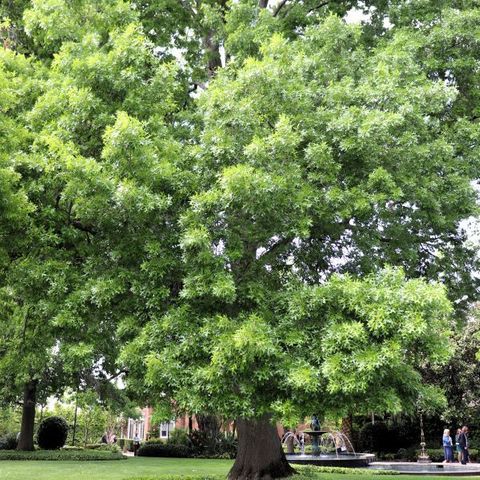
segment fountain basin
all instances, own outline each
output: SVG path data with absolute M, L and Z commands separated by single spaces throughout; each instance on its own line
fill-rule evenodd
M 310 454 L 294 454 L 286 455 L 287 461 L 292 464 L 314 465 L 319 466 L 344 467 L 356 468 L 365 467 L 375 460 L 375 455 L 371 454 L 355 453 L 357 454 L 342 454 L 344 453 L 338 455 L 332 454 L 308 455 Z

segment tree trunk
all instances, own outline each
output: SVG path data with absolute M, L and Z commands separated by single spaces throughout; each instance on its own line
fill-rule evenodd
M 290 476 L 296 472 L 287 461 L 278 436 L 275 425 L 271 423 L 270 417 L 266 415 L 258 419 L 237 419 L 238 445 L 238 450 L 234 465 L 230 471 L 228 477 L 229 480 L 268 480 Z
M 210 79 L 214 77 L 217 71 L 222 65 L 220 51 L 220 46 L 219 42 L 215 39 L 213 31 L 209 31 L 203 38 L 203 46 L 205 50 L 206 54 L 207 62 L 207 70 L 208 78 Z
M 37 381 L 31 381 L 26 383 L 24 387 L 24 395 L 22 411 L 22 415 L 20 436 L 17 447 L 17 450 L 28 451 L 34 451 L 34 443 L 33 439 L 35 418 L 36 398 Z
M 75 446 L 76 436 L 77 423 L 78 407 L 78 390 L 76 394 L 75 405 L 74 416 L 73 427 L 72 442 L 72 446 Z
M 218 444 L 220 432 L 220 422 L 218 417 L 214 415 L 209 415 L 197 414 L 196 417 L 198 428 L 199 431 L 203 433 L 206 444 L 207 452 L 213 454 L 216 450 Z
M 209 415 L 197 414 L 196 417 L 198 428 L 198 430 L 205 432 L 212 437 L 216 437 L 220 432 L 220 422 L 218 417 L 214 415 Z

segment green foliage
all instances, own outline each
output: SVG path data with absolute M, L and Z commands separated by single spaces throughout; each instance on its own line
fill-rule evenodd
M 118 443 L 119 447 L 122 451 L 133 451 L 133 440 L 125 439 L 118 439 Z
M 75 444 L 80 445 L 95 444 L 100 441 L 105 432 L 110 431 L 119 431 L 121 422 L 122 421 L 120 416 L 121 410 L 117 410 L 112 402 L 104 403 L 99 402 L 98 395 L 95 391 L 85 391 L 77 394 L 67 395 L 60 401 L 56 402 L 52 410 L 43 411 L 43 417 L 56 416 L 61 416 L 67 421 L 69 428 L 67 440 L 67 444 L 73 445 L 73 427 L 75 420 L 75 400 L 78 406 L 76 421 Z
M 228 413 L 233 416 L 275 409 L 280 416 L 291 398 L 296 398 L 296 406 L 339 414 L 352 407 L 359 411 L 397 411 L 416 408 L 419 393 L 426 389 L 416 368 L 420 361 L 442 362 L 449 355 L 449 321 L 450 306 L 441 287 L 416 280 L 405 281 L 402 271 L 388 269 L 359 281 L 347 276 L 335 276 L 321 287 L 293 286 L 288 295 L 289 301 L 286 310 L 276 309 L 275 323 L 266 314 L 249 317 L 206 317 L 200 328 L 203 340 L 201 344 L 196 329 L 192 330 L 191 339 L 184 334 L 182 342 L 168 342 L 159 357 L 150 356 L 148 364 L 152 386 L 170 387 L 169 378 L 179 386 L 184 379 L 189 385 L 176 391 L 177 399 L 191 405 L 222 409 L 229 405 Z M 158 332 L 172 331 L 168 316 L 149 337 L 156 343 L 162 339 Z M 186 360 L 194 352 L 203 354 L 203 362 L 196 365 Z M 182 359 L 183 371 L 169 365 L 169 358 Z M 216 394 L 204 404 L 203 390 L 207 387 Z M 231 390 L 226 390 L 225 385 L 233 385 Z M 241 399 L 237 395 L 238 388 L 242 393 Z M 191 377 L 198 380 L 192 384 Z M 436 336 L 429 334 L 434 329 Z
M 68 425 L 62 417 L 53 416 L 44 419 L 39 425 L 37 435 L 37 440 L 39 447 L 45 450 L 56 450 L 64 446 L 68 435 Z
M 235 458 L 237 451 L 237 439 L 232 435 L 219 432 L 211 432 L 207 430 L 193 430 L 188 437 L 192 455 L 196 457 L 211 458 Z
M 475 424 L 478 420 L 477 396 L 478 380 L 480 376 L 480 366 L 476 357 L 480 347 L 480 325 L 477 308 L 473 307 L 469 315 L 469 320 L 465 327 L 457 326 L 453 342 L 455 351 L 449 362 L 442 368 L 433 369 L 424 373 L 428 381 L 444 388 L 449 403 L 443 412 L 443 417 L 453 425 Z M 455 379 L 453 381 L 447 379 Z
M 388 450 L 388 446 L 386 440 L 388 437 L 388 429 L 384 422 L 375 422 L 374 424 L 368 423 L 363 426 L 359 433 L 358 447 L 361 452 L 379 452 Z
M 168 209 L 178 209 L 171 197 L 180 147 L 172 137 L 166 118 L 176 110 L 181 99 L 174 64 L 160 61 L 137 23 L 137 14 L 128 2 L 55 2 L 32 2 L 25 14 L 25 24 L 34 44 L 33 50 L 44 63 L 36 63 L 6 49 L 0 57 L 1 124 L 9 141 L 0 152 L 0 302 L 2 306 L 0 349 L 1 395 L 5 402 L 17 402 L 26 382 L 34 381 L 40 402 L 53 393 L 60 395 L 67 386 L 79 391 L 93 387 L 102 401 L 122 403 L 121 395 L 113 394 L 106 378 L 118 373 L 116 359 L 120 343 L 114 340 L 117 331 L 122 342 L 135 334 L 142 319 L 131 314 L 147 303 L 155 310 L 168 297 L 175 254 L 167 244 L 174 244 L 175 229 L 166 229 L 171 220 L 159 221 Z M 89 425 L 84 430 L 84 443 L 95 441 Z M 166 286 L 158 288 L 158 278 L 164 278 Z
M 167 443 L 175 445 L 181 445 L 188 446 L 190 443 L 189 436 L 186 430 L 181 429 L 179 428 L 175 428 L 174 430 L 169 433 L 169 437 L 168 438 Z
M 85 445 L 85 449 L 88 450 L 104 451 L 114 453 L 120 453 L 121 451 L 120 447 L 116 444 L 109 444 L 98 443 L 94 444 L 89 444 Z
M 171 444 L 159 443 L 144 443 L 139 447 L 137 454 L 138 456 L 153 457 L 171 457 L 184 458 L 192 456 L 191 449 L 187 446 Z
M 40 450 L 31 452 L 11 450 L 0 450 L 0 460 L 22 460 L 37 461 L 41 460 L 48 461 L 100 461 L 119 460 L 125 459 L 127 458 L 120 453 L 115 453 L 102 451 L 88 450 L 79 451 L 77 450 Z
M 138 454 L 142 456 L 177 457 L 182 458 L 186 457 L 205 458 L 235 458 L 237 450 L 237 440 L 232 436 L 226 436 L 220 433 L 212 438 L 208 432 L 197 430 L 192 431 L 188 436 L 185 431 L 176 429 L 172 431 L 168 440 L 160 439 L 150 439 L 142 444 Z
M 457 230 L 459 219 L 475 211 L 471 179 L 476 177 L 478 145 L 473 141 L 474 154 L 465 162 L 459 152 L 465 145 L 452 131 L 461 127 L 461 121 L 446 121 L 459 94 L 453 85 L 428 78 L 417 55 L 422 46 L 421 35 L 397 31 L 369 52 L 362 43 L 361 31 L 332 16 L 306 29 L 302 38 L 294 41 L 276 34 L 263 44 L 259 55 L 219 73 L 199 102 L 203 119 L 201 168 L 203 189 L 196 193 L 181 220 L 185 275 L 178 305 L 149 322 L 130 348 L 146 351 L 147 381 L 152 391 L 174 397 L 180 410 L 221 412 L 229 416 L 258 416 L 271 411 L 292 421 L 310 410 L 342 415 L 349 411 L 412 412 L 434 398 L 437 408 L 442 406 L 442 392 L 425 386 L 417 366 L 444 363 L 450 354 L 450 305 L 442 286 L 413 278 L 423 274 L 435 279 L 455 256 L 464 254 L 463 246 L 454 253 L 449 232 Z M 330 275 L 335 271 L 350 271 L 363 278 Z M 405 270 L 388 268 L 380 270 L 386 263 L 403 266 Z M 476 127 L 469 125 L 470 136 Z
M 0 437 L 0 450 L 15 450 L 17 446 L 18 442 L 16 433 L 10 433 L 2 437 Z
M 164 444 L 166 443 L 166 439 L 158 438 L 153 437 L 155 438 L 150 438 L 143 443 L 148 444 Z
M 389 470 L 380 470 L 374 471 L 365 469 L 357 468 L 331 467 L 303 466 L 296 466 L 300 475 L 300 478 L 304 476 L 306 478 L 315 478 L 321 474 L 333 474 L 360 475 L 397 475 L 400 473 L 395 471 Z
M 427 452 L 429 456 L 432 460 L 434 462 L 442 462 L 444 459 L 444 452 L 443 448 L 439 448 L 435 449 L 427 449 Z M 476 449 L 470 449 L 469 447 L 469 455 L 471 459 L 472 462 L 477 462 L 478 460 L 479 451 Z M 420 452 L 418 450 L 417 453 L 417 457 Z M 454 455 L 455 457 L 455 453 L 454 451 Z
M 407 449 L 399 449 L 397 453 L 381 454 L 379 457 L 380 460 L 389 461 L 403 461 L 416 462 L 420 453 L 421 453 L 419 449 L 415 447 Z M 443 462 L 445 453 L 443 448 L 427 448 L 426 450 L 432 462 Z M 469 454 L 473 462 L 477 461 L 479 453 L 477 449 L 469 449 Z M 456 457 L 456 453 L 454 450 L 454 457 Z
M 4 436 L 11 433 L 20 431 L 20 427 L 21 413 L 20 409 L 13 407 L 6 406 L 0 409 L 0 437 Z

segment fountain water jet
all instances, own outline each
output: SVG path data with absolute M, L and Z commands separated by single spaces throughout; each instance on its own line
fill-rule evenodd
M 287 451 L 287 460 L 293 464 L 308 464 L 328 466 L 353 467 L 362 467 L 366 466 L 376 458 L 373 454 L 356 453 L 348 437 L 341 432 L 321 429 L 315 415 L 312 419 L 311 430 L 306 430 L 300 433 L 300 437 L 291 432 L 287 432 L 282 439 L 282 443 L 290 442 L 291 447 L 294 447 L 295 443 L 300 447 L 300 454 L 291 453 L 292 448 Z M 304 449 L 304 444 L 305 434 L 311 438 L 312 450 L 312 454 L 305 454 Z

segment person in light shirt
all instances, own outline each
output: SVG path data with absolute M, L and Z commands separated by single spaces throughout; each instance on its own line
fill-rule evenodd
M 453 444 L 449 429 L 445 429 L 443 433 L 442 441 L 444 450 L 444 463 L 448 463 L 453 462 Z
M 140 442 L 141 440 L 139 436 L 138 437 L 138 432 L 136 432 L 134 437 L 133 440 L 133 444 L 134 456 L 137 456 L 139 447 L 140 447 Z

